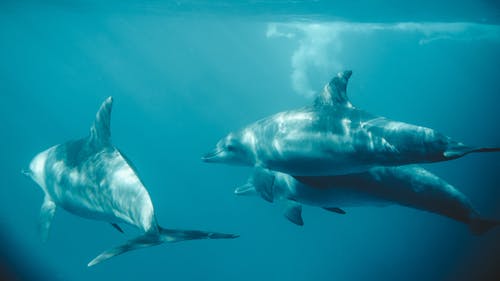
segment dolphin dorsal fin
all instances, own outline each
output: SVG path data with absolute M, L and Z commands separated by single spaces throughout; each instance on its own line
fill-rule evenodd
M 316 98 L 315 102 L 315 106 L 332 106 L 336 105 L 348 107 L 353 107 L 349 100 L 347 96 L 346 90 L 348 81 L 352 74 L 352 71 L 348 70 L 347 71 L 339 72 L 336 76 L 331 79 L 329 83 L 325 85 L 322 93 Z
M 90 141 L 95 144 L 100 145 L 106 145 L 110 143 L 111 134 L 110 131 L 110 124 L 112 107 L 113 101 L 112 97 L 108 97 L 101 105 L 96 115 L 95 120 L 90 130 Z

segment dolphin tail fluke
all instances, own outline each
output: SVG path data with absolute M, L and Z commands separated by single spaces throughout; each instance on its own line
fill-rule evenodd
M 159 227 L 159 233 L 147 233 L 134 239 L 130 240 L 126 243 L 122 245 L 103 252 L 98 256 L 88 263 L 89 267 L 95 265 L 111 258 L 130 251 L 153 246 L 168 242 L 172 243 L 189 240 L 206 239 L 231 239 L 239 237 L 239 235 L 200 231 L 196 230 L 186 230 L 166 229 Z
M 485 233 L 493 228 L 498 226 L 500 225 L 500 221 L 496 220 L 492 220 L 480 218 L 479 217 L 477 218 L 473 218 L 470 223 L 469 226 L 472 233 L 476 235 L 480 235 Z
M 168 229 L 159 227 L 161 238 L 166 242 L 177 242 L 189 240 L 210 239 L 232 239 L 240 236 L 236 234 L 231 234 L 212 232 L 203 231 L 195 230 L 190 230 Z
M 134 239 L 128 241 L 124 244 L 108 250 L 103 252 L 87 264 L 89 268 L 90 267 L 107 260 L 111 258 L 122 254 L 126 252 L 143 248 L 154 246 L 164 242 L 155 234 L 147 233 Z

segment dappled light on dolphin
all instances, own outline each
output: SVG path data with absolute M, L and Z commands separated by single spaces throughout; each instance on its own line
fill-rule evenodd
M 123 245 L 104 252 L 90 262 L 87 266 L 92 266 L 120 254 L 133 250 L 156 245 L 167 242 L 171 243 L 181 241 L 201 239 L 233 239 L 239 235 L 193 230 L 166 229 L 158 225 L 150 196 L 129 159 L 122 152 L 112 145 L 110 129 L 111 112 L 113 100 L 110 96 L 104 101 L 96 115 L 95 121 L 90 130 L 90 135 L 84 138 L 54 146 L 36 155 L 31 162 L 28 170 L 23 172 L 41 187 L 45 195 L 40 214 L 39 230 L 43 240 L 46 240 L 57 206 L 71 213 L 85 218 L 104 221 L 112 224 L 118 231 L 123 232 L 118 224 L 123 223 L 131 225 L 139 229 L 143 234 L 136 238 L 129 241 Z
M 447 136 L 433 129 L 397 121 L 369 113 L 354 106 L 347 97 L 347 84 L 352 74 L 352 71 L 345 71 L 337 74 L 324 88 L 322 93 L 316 97 L 313 105 L 294 110 L 281 112 L 253 123 L 239 131 L 230 133 L 218 142 L 215 149 L 202 157 L 203 161 L 211 163 L 222 163 L 234 165 L 256 166 L 297 176 L 330 176 L 363 172 L 377 166 L 395 166 L 409 164 L 438 162 L 459 158 L 470 153 L 500 151 L 499 147 L 475 147 L 466 145 Z

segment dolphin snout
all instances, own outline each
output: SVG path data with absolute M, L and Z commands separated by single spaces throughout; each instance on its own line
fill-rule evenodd
M 216 162 L 217 159 L 219 154 L 223 152 L 223 150 L 218 149 L 214 149 L 214 150 L 205 154 L 201 157 L 201 160 L 204 162 L 210 163 L 212 162 Z

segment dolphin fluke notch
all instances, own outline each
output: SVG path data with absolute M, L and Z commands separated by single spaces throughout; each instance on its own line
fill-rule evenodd
M 111 114 L 113 102 L 113 98 L 110 96 L 102 103 L 96 115 L 95 120 L 90 130 L 90 141 L 98 145 L 106 145 L 110 144 L 110 140 L 111 136 L 110 130 Z
M 316 106 L 330 106 L 337 105 L 349 107 L 353 107 L 349 100 L 346 93 L 347 85 L 348 81 L 352 74 L 352 70 L 346 70 L 348 71 L 339 72 L 336 76 L 331 79 L 329 83 L 325 85 L 323 92 L 316 98 L 315 103 Z
M 87 264 L 90 267 L 114 257 L 130 251 L 153 246 L 168 242 L 172 243 L 189 240 L 210 239 L 233 239 L 240 236 L 235 234 L 230 234 L 192 230 L 166 229 L 159 227 L 159 233 L 147 233 L 134 239 L 130 240 L 126 243 L 122 245 L 103 252 Z

